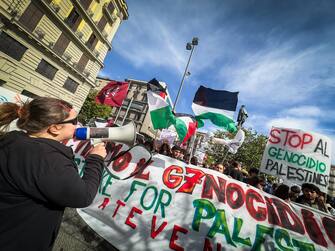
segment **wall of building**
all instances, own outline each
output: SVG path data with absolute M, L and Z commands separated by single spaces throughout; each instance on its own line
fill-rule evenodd
M 96 78 L 101 68 L 108 51 L 112 48 L 111 42 L 114 35 L 122 21 L 128 19 L 127 6 L 123 0 L 108 0 L 100 1 L 92 0 L 87 8 L 82 5 L 85 1 L 55 0 L 0 0 L 0 31 L 27 48 L 21 58 L 15 59 L 6 50 L 6 45 L 0 46 L 0 84 L 4 87 L 20 93 L 24 92 L 32 95 L 57 97 L 62 98 L 72 103 L 79 111 L 90 89 L 96 86 Z M 42 68 L 43 74 L 37 68 L 45 61 L 57 70 L 52 78 L 45 76 L 46 67 Z

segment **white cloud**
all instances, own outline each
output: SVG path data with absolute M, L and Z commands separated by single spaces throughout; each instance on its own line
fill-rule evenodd
M 270 119 L 266 124 L 267 128 L 271 128 L 272 126 L 281 127 L 292 128 L 304 130 L 309 131 L 314 131 L 318 126 L 318 122 L 316 119 L 306 118 L 286 117 L 280 117 L 282 118 L 278 118 Z
M 240 91 L 240 97 L 242 101 L 255 101 L 259 104 L 263 105 L 267 104 L 276 105 L 285 105 L 289 104 L 293 105 L 309 99 L 318 91 L 322 88 L 324 84 L 330 80 L 325 79 L 321 81 L 313 76 L 320 71 L 324 65 L 329 64 L 330 57 L 326 55 L 327 52 L 326 45 L 322 45 L 305 49 L 299 51 L 295 46 L 295 42 L 289 41 L 275 48 L 269 47 L 255 53 L 248 54 L 241 58 L 238 64 L 230 67 L 225 67 L 220 70 L 220 77 L 227 77 L 227 88 Z M 318 68 L 315 67 L 315 62 L 318 62 Z
M 281 112 L 281 114 L 285 114 L 289 116 L 306 117 L 320 117 L 322 113 L 321 109 L 319 107 L 315 106 L 295 106 L 297 107 L 290 108 Z

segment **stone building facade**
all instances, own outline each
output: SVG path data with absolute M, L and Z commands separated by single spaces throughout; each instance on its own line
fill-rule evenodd
M 108 51 L 112 49 L 112 40 L 122 21 L 128 19 L 128 12 L 125 0 L 0 0 L 0 86 L 30 97 L 41 96 L 49 96 L 61 98 L 73 104 L 78 111 L 80 109 L 90 90 L 96 86 L 96 77 L 100 69 L 104 66 L 103 62 Z

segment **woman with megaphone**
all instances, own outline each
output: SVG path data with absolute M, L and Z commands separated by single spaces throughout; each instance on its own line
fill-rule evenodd
M 77 114 L 70 103 L 55 98 L 41 97 L 24 104 L 6 103 L 0 104 L 0 127 L 2 134 L 0 141 L 0 250 L 51 250 L 58 233 L 65 207 L 82 208 L 91 204 L 97 192 L 101 179 L 106 151 L 104 144 L 96 145 L 90 152 L 86 159 L 86 166 L 82 178 L 79 176 L 72 149 L 62 144 L 61 141 L 72 138 L 77 124 Z M 4 129 L 17 118 L 17 127 L 23 131 L 13 131 L 5 133 Z

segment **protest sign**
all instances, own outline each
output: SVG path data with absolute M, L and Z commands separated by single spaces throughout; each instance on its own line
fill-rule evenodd
M 284 183 L 288 185 L 301 185 L 304 183 L 312 183 L 318 187 L 323 192 L 327 193 L 327 189 L 329 184 L 329 177 L 331 161 L 330 157 L 331 149 L 331 140 L 327 137 L 320 134 L 294 129 L 272 127 L 268 141 L 263 154 L 260 171 L 283 179 Z
M 265 250 L 331 250 L 335 248 L 335 238 L 333 234 L 335 227 L 335 220 L 319 211 L 287 203 L 280 199 L 241 182 L 235 180 L 213 170 L 200 168 L 159 154 L 153 156 L 151 162 L 139 173 L 127 180 L 116 180 L 108 171 L 104 171 L 103 178 L 96 197 L 91 206 L 77 211 L 92 229 L 120 250 Z M 117 159 L 105 165 L 117 172 L 121 167 L 123 173 L 128 168 L 132 173 L 138 165 L 132 158 Z M 81 144 L 75 144 L 74 151 L 82 157 L 87 153 L 82 149 L 89 148 Z M 122 148 L 117 143 L 109 149 L 112 155 L 116 155 Z M 141 156 L 140 151 L 134 154 Z
M 160 134 L 159 140 L 162 142 L 166 142 L 170 145 L 172 145 L 175 140 L 177 136 L 176 132 L 172 130 L 168 129 L 162 129 L 161 133 Z

